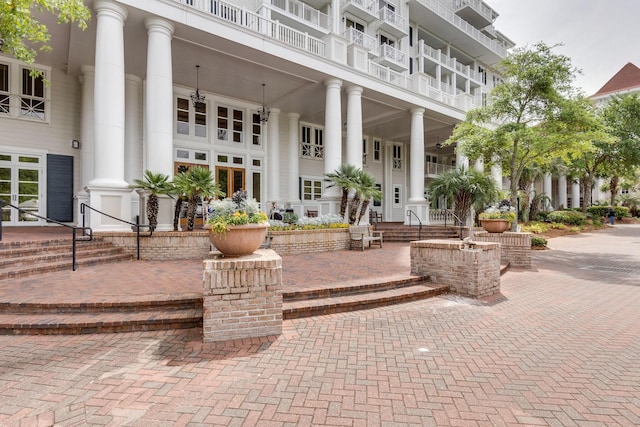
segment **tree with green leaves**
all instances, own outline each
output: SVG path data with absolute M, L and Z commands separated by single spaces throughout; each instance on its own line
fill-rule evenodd
M 361 171 L 356 166 L 349 164 L 341 164 L 341 166 L 333 172 L 326 174 L 326 181 L 331 183 L 326 187 L 329 188 L 335 186 L 339 187 L 341 190 L 341 198 L 340 215 L 344 218 L 347 211 L 349 193 L 356 188 L 358 175 Z
M 176 192 L 182 194 L 188 202 L 187 213 L 187 230 L 191 232 L 194 228 L 198 204 L 202 201 L 215 197 L 225 195 L 214 181 L 214 177 L 212 171 L 206 168 L 196 166 L 174 176 L 173 182 Z
M 82 30 L 86 29 L 91 13 L 82 0 L 2 0 L 0 4 L 0 40 L 2 40 L 2 51 L 3 51 L 28 64 L 32 64 L 35 60 L 37 53 L 35 48 L 44 51 L 51 51 L 50 36 L 47 27 L 36 19 L 33 12 L 42 12 L 47 11 L 57 16 L 59 23 L 76 23 Z
M 383 193 L 376 187 L 375 177 L 362 170 L 358 173 L 353 204 L 350 211 L 350 223 L 358 225 L 367 211 L 371 199 L 378 201 L 382 199 Z
M 448 206 L 453 205 L 454 214 L 459 218 L 460 222 L 464 224 L 472 207 L 480 205 L 485 205 L 498 199 L 498 191 L 495 181 L 490 177 L 479 171 L 473 169 L 469 170 L 463 167 L 450 170 L 440 175 L 433 180 L 429 187 L 429 196 L 433 203 L 441 197 L 445 198 Z
M 146 212 L 150 227 L 153 229 L 157 228 L 159 206 L 158 195 L 167 194 L 171 191 L 171 185 L 169 180 L 169 176 L 161 173 L 155 173 L 146 169 L 143 178 L 143 180 L 135 179 L 133 184 L 129 186 L 130 188 L 144 190 L 149 193 L 146 208 Z
M 486 164 L 493 164 L 495 155 L 510 179 L 510 200 L 513 206 L 517 205 L 518 185 L 525 168 L 533 163 L 544 169 L 555 159 L 567 157 L 569 153 L 586 149 L 594 138 L 590 133 L 593 128 L 593 117 L 589 114 L 590 102 L 576 93 L 572 85 L 574 75 L 577 71 L 572 65 L 568 57 L 554 53 L 552 48 L 541 42 L 530 49 L 524 48 L 516 50 L 498 63 L 498 72 L 503 80 L 490 92 L 486 105 L 469 111 L 465 120 L 457 125 L 446 144 L 457 143 L 460 150 L 471 159 L 483 158 Z M 512 222 L 513 230 L 518 225 Z

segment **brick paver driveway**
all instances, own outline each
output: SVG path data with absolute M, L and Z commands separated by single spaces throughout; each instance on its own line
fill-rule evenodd
M 174 425 L 366 425 L 528 425 L 583 426 L 640 425 L 640 226 L 616 226 L 607 230 L 550 240 L 552 250 L 534 252 L 534 271 L 511 271 L 502 277 L 502 298 L 484 303 L 451 296 L 385 308 L 285 322 L 283 335 L 274 339 L 224 345 L 202 344 L 198 331 L 163 332 L 63 337 L 48 336 L 0 337 L 0 425 L 128 425 L 151 426 Z

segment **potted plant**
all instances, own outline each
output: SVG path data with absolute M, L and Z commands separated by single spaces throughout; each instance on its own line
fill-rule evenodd
M 204 227 L 208 229 L 211 243 L 225 256 L 232 257 L 251 254 L 258 249 L 265 239 L 266 231 L 269 226 L 267 215 L 259 210 L 259 203 L 254 199 L 248 199 L 246 191 L 235 191 L 232 197 L 219 200 L 213 200 L 208 204 L 209 218 Z
M 509 229 L 511 222 L 515 221 L 516 215 L 508 200 L 502 200 L 498 206 L 490 206 L 480 213 L 479 217 L 482 227 L 487 231 L 493 233 L 501 233 Z

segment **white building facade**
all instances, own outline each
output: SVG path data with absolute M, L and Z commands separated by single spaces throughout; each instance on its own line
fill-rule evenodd
M 373 206 L 388 221 L 406 221 L 409 210 L 426 224 L 431 221 L 425 193 L 431 179 L 466 160 L 441 144 L 470 109 L 479 105 L 499 79 L 489 71 L 514 45 L 493 26 L 498 14 L 480 0 L 411 0 L 407 2 L 354 0 L 273 0 L 251 1 L 189 0 L 98 0 L 84 2 L 94 11 L 88 30 L 81 31 L 72 25 L 57 25 L 53 16 L 43 18 L 52 35 L 52 53 L 39 53 L 36 66 L 50 84 L 29 75 L 29 68 L 5 54 L 0 55 L 0 199 L 62 222 L 80 223 L 79 205 L 83 203 L 118 218 L 133 220 L 140 211 L 139 195 L 127 186 L 147 170 L 173 175 L 196 164 L 213 170 L 217 182 L 227 194 L 242 188 L 265 207 L 274 202 L 302 215 L 308 210 L 335 214 L 339 208 L 337 188 L 326 188 L 325 176 L 348 162 L 372 174 L 385 197 Z M 85 220 L 96 232 L 129 228 L 104 216 L 89 213 Z M 3 225 L 42 224 L 36 218 L 3 208 Z M 169 198 L 162 200 L 159 229 L 172 229 L 173 203 Z M 205 101 L 195 104 L 191 98 L 196 89 Z M 261 120 L 260 109 L 270 109 L 268 120 Z

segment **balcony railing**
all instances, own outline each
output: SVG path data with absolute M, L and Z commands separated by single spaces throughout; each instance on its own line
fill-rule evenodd
M 371 61 L 369 61 L 369 74 L 381 80 L 403 88 L 407 88 L 407 77 L 406 75 Z
M 343 7 L 349 4 L 353 5 L 361 9 L 366 11 L 372 15 L 376 16 L 376 9 L 378 4 L 377 0 L 346 0 L 342 2 Z
M 488 21 L 493 22 L 497 16 L 493 10 L 485 5 L 481 0 L 453 0 L 453 6 L 456 11 L 464 7 L 469 6 Z
M 287 12 L 303 21 L 322 28 L 326 30 L 331 30 L 331 20 L 329 16 L 297 0 L 270 0 L 272 5 L 277 8 Z
M 343 35 L 344 37 L 352 43 L 363 47 L 367 49 L 371 52 L 377 55 L 378 53 L 378 43 L 375 37 L 371 36 L 352 27 L 347 29 Z
M 439 175 L 453 169 L 453 167 L 449 165 L 430 162 L 426 162 L 425 167 L 425 173 L 428 175 Z
M 379 10 L 379 19 L 388 23 L 405 32 L 407 31 L 407 23 L 405 19 L 395 12 L 386 7 L 384 7 Z
M 173 0 L 179 3 L 185 4 L 189 6 L 228 22 L 254 32 L 277 40 L 293 47 L 304 50 L 315 55 L 324 57 L 326 48 L 325 43 L 319 39 L 302 32 L 263 17 L 253 12 L 248 11 L 243 8 L 218 0 Z
M 456 71 L 458 74 L 479 82 L 483 80 L 481 74 L 473 70 L 470 66 L 462 64 L 455 59 L 445 54 L 440 49 L 435 49 L 424 42 L 424 40 L 419 40 L 419 55 L 422 57 L 427 57 L 438 63 Z
M 434 12 L 448 21 L 478 42 L 489 48 L 502 57 L 507 56 L 507 50 L 504 45 L 497 41 L 491 39 L 482 33 L 476 28 L 455 14 L 454 11 L 449 8 L 438 0 L 416 0 L 416 1 Z
M 395 48 L 390 45 L 386 44 L 382 44 L 379 46 L 380 50 L 380 56 L 398 64 L 403 65 L 406 69 L 407 65 L 407 57 L 405 53 L 400 50 Z

